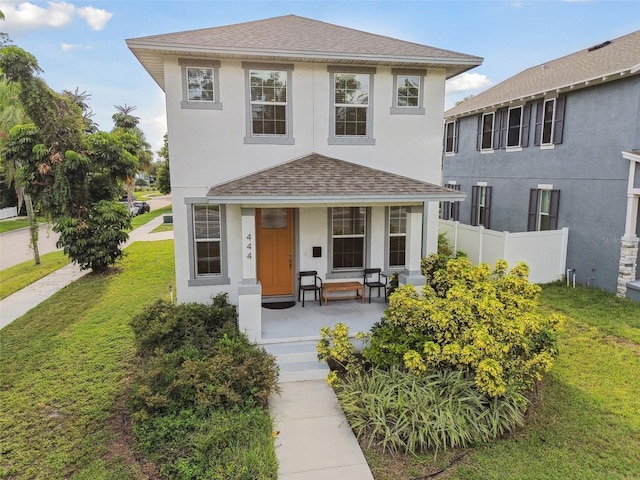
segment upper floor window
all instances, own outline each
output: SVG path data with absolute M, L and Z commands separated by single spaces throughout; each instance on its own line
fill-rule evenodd
M 392 105 L 390 112 L 392 114 L 409 114 L 424 115 L 425 111 L 423 101 L 423 80 L 427 70 L 421 69 L 392 69 L 394 90 L 393 94 Z
M 507 130 L 507 138 L 506 147 L 514 147 L 521 146 L 522 132 L 523 108 L 521 107 L 510 108 L 508 111 Z
M 182 85 L 183 96 L 182 94 L 181 108 L 190 109 L 222 109 L 222 104 L 220 100 L 218 73 L 220 62 L 215 60 L 179 59 L 179 64 L 181 69 Z
M 339 67 L 327 67 L 332 76 L 331 89 L 330 133 L 329 144 L 366 144 L 371 145 L 375 144 L 373 137 L 373 98 L 371 94 L 373 90 L 373 75 L 376 69 L 354 67 L 346 69 Z
M 560 190 L 555 189 L 547 188 L 530 189 L 528 221 L 527 231 L 536 231 L 553 230 L 557 229 L 559 205 Z
M 539 101 L 536 105 L 536 119 L 534 145 L 548 146 L 562 143 L 564 119 L 565 101 L 565 97 L 561 96 L 560 97 Z
M 499 129 L 496 127 L 495 116 L 495 112 L 481 114 L 478 122 L 477 143 L 476 150 L 486 151 L 493 150 L 497 139 Z
M 248 88 L 247 109 L 247 134 L 245 138 L 245 143 L 265 143 L 294 144 L 291 134 L 291 122 L 292 114 L 289 90 L 291 82 L 291 73 L 294 65 L 264 64 L 259 64 L 243 62 L 243 68 L 245 68 Z
M 492 187 L 483 185 L 472 186 L 471 222 L 471 225 L 478 226 L 483 226 L 490 229 L 491 196 L 492 192 Z
M 332 212 L 332 269 L 337 270 L 362 269 L 365 263 L 366 227 L 366 207 L 333 207 Z
M 458 148 L 458 122 L 454 120 L 445 124 L 445 132 L 444 147 L 445 153 L 456 153 Z
M 406 219 L 407 211 L 406 207 L 398 206 L 393 207 L 389 207 L 388 237 L 388 264 L 389 268 L 397 268 L 404 267 L 405 263 L 406 249 Z

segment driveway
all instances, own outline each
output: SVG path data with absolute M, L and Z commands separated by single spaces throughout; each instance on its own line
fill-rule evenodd
M 33 252 L 30 246 L 30 237 L 28 228 L 22 229 L 0 234 L 0 270 L 1 270 L 26 261 L 33 261 Z M 52 224 L 41 224 L 39 228 L 39 237 L 38 244 L 40 256 L 58 250 L 56 243 L 60 235 L 52 231 Z M 171 195 L 151 198 L 148 202 L 152 211 L 171 204 Z

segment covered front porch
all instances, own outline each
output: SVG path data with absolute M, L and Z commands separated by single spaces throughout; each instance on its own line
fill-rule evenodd
M 351 334 L 369 331 L 375 322 L 379 321 L 383 316 L 388 304 L 382 299 L 372 299 L 372 303 L 361 303 L 356 300 L 344 300 L 332 302 L 326 305 L 319 306 L 317 302 L 307 301 L 304 306 L 299 302 L 290 308 L 278 309 L 261 308 L 262 323 L 261 328 L 261 344 L 275 343 L 285 341 L 317 341 L 320 337 L 320 329 L 325 326 L 333 327 L 338 323 L 345 323 L 349 328 Z

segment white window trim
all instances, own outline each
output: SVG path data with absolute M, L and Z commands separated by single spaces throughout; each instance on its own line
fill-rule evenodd
M 220 95 L 219 80 L 219 75 L 220 61 L 216 60 L 193 59 L 187 58 L 179 58 L 178 62 L 181 71 L 182 93 L 182 99 L 179 106 L 183 109 L 223 110 L 223 106 Z M 213 71 L 213 79 L 214 97 L 213 101 L 199 101 L 189 100 L 187 76 L 186 72 L 187 67 L 204 68 L 211 68 Z
M 391 233 L 391 207 L 387 207 L 385 216 L 386 224 L 385 252 L 386 258 L 386 269 L 392 271 L 403 271 L 406 265 L 406 226 L 407 206 L 398 206 L 405 209 L 405 231 L 401 233 Z M 390 237 L 405 237 L 405 264 L 399 265 L 390 265 Z
M 424 78 L 427 73 L 425 69 L 397 69 L 392 69 L 393 81 L 392 104 L 390 108 L 390 114 L 394 115 L 425 115 L 424 100 Z M 407 106 L 399 106 L 397 101 L 398 89 L 397 81 L 399 76 L 416 76 L 419 78 L 418 97 L 418 106 L 413 107 Z
M 242 62 L 242 67 L 245 71 L 245 92 L 246 106 L 245 110 L 246 126 L 246 133 L 244 139 L 244 144 L 263 144 L 294 145 L 295 141 L 293 134 L 293 116 L 292 81 L 294 66 L 293 64 L 260 63 L 254 62 Z M 253 70 L 268 71 L 286 71 L 287 75 L 286 96 L 287 100 L 286 105 L 286 135 L 276 134 L 253 134 L 252 121 L 251 94 L 251 83 L 250 72 Z
M 220 220 L 220 248 L 221 274 L 197 275 L 196 264 L 196 242 L 194 228 L 194 217 L 193 213 L 195 205 L 210 205 L 206 198 L 184 198 L 186 208 L 188 229 L 187 229 L 189 249 L 188 248 L 189 264 L 189 275 L 188 286 L 225 285 L 230 284 L 228 273 L 227 242 L 226 229 L 226 210 L 225 205 L 219 204 Z
M 361 67 L 331 66 L 331 65 L 326 68 L 330 75 L 329 88 L 330 86 L 329 99 L 330 104 L 329 119 L 329 128 L 328 145 L 375 145 L 375 140 L 373 136 L 374 100 L 374 79 L 377 68 L 371 67 Z M 369 87 L 366 136 L 335 136 L 335 107 L 335 75 L 340 73 L 367 74 L 370 76 Z
M 457 123 L 457 119 L 451 121 L 445 122 L 444 133 L 444 148 L 445 156 L 455 156 L 456 152 L 457 129 L 458 127 Z M 448 126 L 452 125 L 453 130 L 452 145 L 451 150 L 447 150 L 447 142 Z
M 507 129 L 505 144 L 505 149 L 508 151 L 517 151 L 517 149 L 522 150 L 522 135 L 524 115 L 524 108 L 523 104 L 518 106 L 509 107 L 507 114 Z M 513 145 L 508 145 L 510 129 L 510 122 L 511 112 L 517 109 L 521 110 L 520 111 L 520 120 L 518 128 L 518 140 L 517 144 Z
M 555 127 L 555 122 L 557 110 L 557 106 L 556 103 L 557 97 L 546 99 L 542 102 L 542 107 L 543 111 L 542 116 L 542 123 L 540 131 L 540 147 L 543 149 L 553 148 L 555 144 L 554 145 Z M 546 106 L 548 102 L 553 102 L 553 112 L 551 122 L 551 128 L 549 142 L 543 142 L 544 133 L 545 129 L 545 116 Z
M 492 112 L 487 112 L 482 114 L 482 121 L 481 125 L 482 129 L 481 131 L 480 146 L 480 150 L 481 154 L 486 153 L 494 153 L 494 138 L 495 132 L 496 112 L 494 111 Z M 484 120 L 487 115 L 492 115 L 491 136 L 490 135 L 491 142 L 490 147 L 486 148 L 483 147 L 484 131 Z
M 547 221 L 549 219 L 551 208 L 551 189 L 542 188 L 544 189 L 540 189 L 539 188 L 540 192 L 537 210 L 537 231 L 541 231 L 542 221 L 542 217 L 547 217 Z M 549 210 L 544 213 L 542 207 L 543 205 L 543 198 L 547 194 L 549 197 Z

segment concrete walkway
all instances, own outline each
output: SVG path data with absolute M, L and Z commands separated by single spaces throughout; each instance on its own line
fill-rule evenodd
M 270 408 L 278 434 L 276 438 L 276 451 L 279 462 L 279 480 L 373 480 L 373 476 L 357 441 L 339 405 L 333 389 L 323 380 L 304 381 L 281 383 L 281 395 L 272 395 L 269 400 Z

